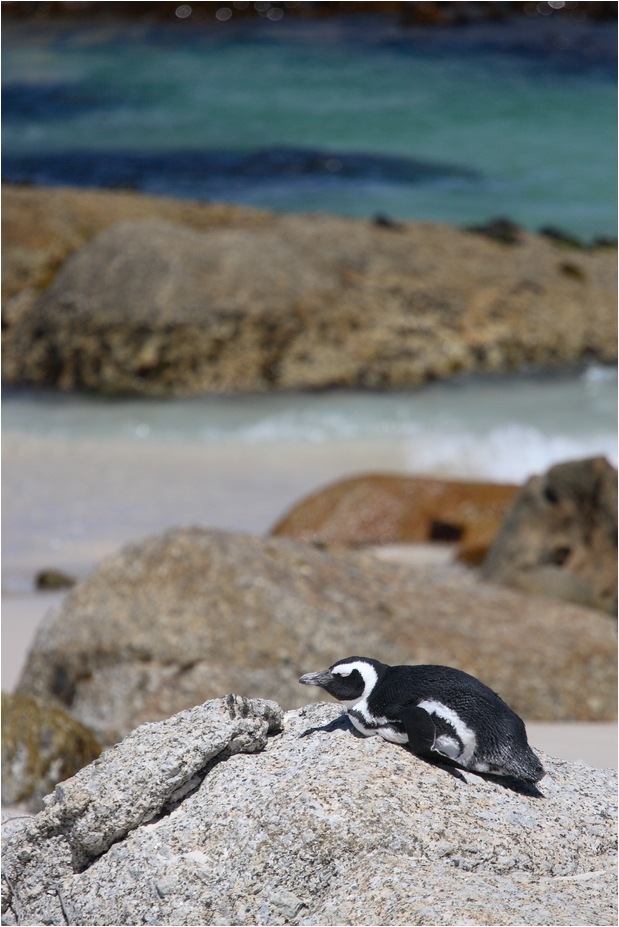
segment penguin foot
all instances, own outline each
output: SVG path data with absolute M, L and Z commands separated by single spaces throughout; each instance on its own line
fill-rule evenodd
M 358 736 L 364 736 L 359 734 L 352 727 L 347 714 L 344 714 L 325 725 L 308 728 L 299 735 L 302 738 L 318 732 L 325 732 L 330 733 L 337 730 L 350 730 Z
M 455 766 L 445 762 L 426 759 L 425 757 L 420 757 L 431 765 L 443 770 L 454 778 L 466 783 L 467 781 L 461 770 Z

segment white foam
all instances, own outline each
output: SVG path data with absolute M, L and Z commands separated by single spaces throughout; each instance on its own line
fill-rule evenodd
M 566 460 L 601 455 L 617 465 L 617 437 L 609 431 L 579 437 L 561 434 L 546 434 L 536 427 L 516 423 L 492 429 L 485 434 L 479 435 L 464 431 L 425 433 L 422 439 L 415 438 L 406 442 L 404 455 L 410 472 L 431 473 L 501 482 L 522 482 L 532 475 L 543 472 L 553 465 Z
M 500 479 L 519 478 L 565 456 L 586 456 L 601 453 L 616 461 L 617 375 L 615 368 L 592 366 L 581 375 L 558 375 L 551 377 L 473 378 L 434 385 L 422 389 L 381 393 L 336 390 L 319 393 L 273 393 L 264 395 L 204 396 L 192 399 L 108 401 L 90 396 L 4 390 L 2 404 L 4 433 L 15 431 L 66 438 L 203 445 L 280 445 L 304 443 L 308 445 L 357 440 L 397 440 L 402 442 L 411 470 L 433 468 Z

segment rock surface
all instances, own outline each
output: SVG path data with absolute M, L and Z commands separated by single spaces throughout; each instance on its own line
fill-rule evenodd
M 276 700 L 289 709 L 321 695 L 307 692 L 295 682 L 304 672 L 321 669 L 340 658 L 358 653 L 392 664 L 411 662 L 451 664 L 475 675 L 500 694 L 522 717 L 541 720 L 609 720 L 616 717 L 616 640 L 614 624 L 601 613 L 484 584 L 462 567 L 412 569 L 405 565 L 382 562 L 366 552 L 327 553 L 288 539 L 265 540 L 243 534 L 197 528 L 179 528 L 134 544 L 104 561 L 86 580 L 74 587 L 56 612 L 51 612 L 40 626 L 17 689 L 63 708 L 94 730 L 103 743 L 110 745 L 143 721 L 154 721 L 228 690 Z
M 295 505 L 272 529 L 271 534 L 319 544 L 344 544 L 354 546 L 435 541 L 458 541 L 461 558 L 470 562 L 485 553 L 497 534 L 518 486 L 511 485 L 428 479 L 390 474 L 366 474 L 345 479 L 318 490 Z
M 37 572 L 34 579 L 34 585 L 37 590 L 45 591 L 63 589 L 72 587 L 76 581 L 74 577 L 60 570 L 53 568 L 47 568 Z
M 2 693 L 2 803 L 9 805 L 20 805 L 31 811 L 40 811 L 42 797 L 50 792 L 58 782 L 62 781 L 99 756 L 101 749 L 92 732 L 59 708 L 46 706 L 30 696 Z
M 14 186 L 2 184 L 2 227 L 3 243 L 2 298 L 5 303 L 24 290 L 41 290 L 46 288 L 66 258 L 102 231 L 121 221 L 159 219 L 197 230 L 234 226 L 238 228 L 259 228 L 271 221 L 270 213 L 224 204 L 202 204 L 134 193 L 129 191 L 95 190 Z
M 399 224 L 395 230 L 368 222 L 320 215 L 273 215 L 223 207 L 210 212 L 193 204 L 177 205 L 149 198 L 65 191 L 5 189 L 9 215 L 5 217 L 6 292 L 13 295 L 6 305 L 3 335 L 3 376 L 7 382 L 158 395 L 347 386 L 377 388 L 408 387 L 463 372 L 506 372 L 531 364 L 554 367 L 597 359 L 606 363 L 616 360 L 616 252 L 607 248 L 575 251 L 571 262 L 578 273 L 565 274 L 565 248 L 546 237 L 523 233 L 517 245 L 507 246 L 471 232 L 430 224 Z M 57 216 L 67 201 L 71 218 Z M 19 205 L 33 212 L 24 220 Z M 50 235 L 58 224 L 63 233 Z
M 531 477 L 515 498 L 499 534 L 491 548 L 483 566 L 483 573 L 488 578 L 526 591 L 555 596 L 617 615 L 617 470 L 602 457 L 559 463 L 543 475 Z
M 615 925 L 616 773 L 556 760 L 542 753 L 547 774 L 540 784 L 543 798 L 511 790 L 496 782 L 466 773 L 458 778 L 381 739 L 355 737 L 338 705 L 316 704 L 287 714 L 284 727 L 277 705 L 229 696 L 141 729 L 55 790 L 35 819 L 10 821 L 3 856 L 3 924 L 236 924 L 396 924 Z

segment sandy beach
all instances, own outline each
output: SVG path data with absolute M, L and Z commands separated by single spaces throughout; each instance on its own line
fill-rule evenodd
M 64 592 L 34 592 L 33 578 L 40 569 L 59 568 L 78 578 L 85 577 L 101 558 L 118 550 L 123 544 L 179 524 L 199 524 L 263 535 L 293 502 L 324 483 L 354 473 L 382 470 L 406 472 L 405 446 L 402 441 L 353 440 L 318 444 L 272 444 L 247 447 L 86 441 L 8 433 L 3 440 L 3 609 L 2 686 L 6 691 L 14 689 L 36 628 L 47 612 L 60 604 Z M 617 724 L 556 723 L 527 723 L 531 742 L 556 756 L 601 767 L 617 767 Z M 415 563 L 448 562 L 453 553 L 449 547 L 421 545 L 380 549 L 376 554 Z

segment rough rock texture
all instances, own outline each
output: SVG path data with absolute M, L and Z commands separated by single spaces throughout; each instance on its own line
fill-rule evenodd
M 476 675 L 498 692 L 520 715 L 532 719 L 609 720 L 616 716 L 616 638 L 613 623 L 598 612 L 515 592 L 478 581 L 462 567 L 417 569 L 381 561 L 367 553 L 327 553 L 287 539 L 265 540 L 243 534 L 195 528 L 173 530 L 128 547 L 105 561 L 85 580 L 72 589 L 57 612 L 49 614 L 39 629 L 19 683 L 19 690 L 63 707 L 95 731 L 104 744 L 113 743 L 141 722 L 156 720 L 227 690 L 277 700 L 288 709 L 320 696 L 319 691 L 308 693 L 295 682 L 304 672 L 321 669 L 340 658 L 354 654 L 369 655 L 389 664 L 412 662 L 450 664 Z
M 2 184 L 2 232 L 3 242 L 2 297 L 5 303 L 25 289 L 40 290 L 47 286 L 65 259 L 88 241 L 115 223 L 125 220 L 159 219 L 198 230 L 233 226 L 237 228 L 259 228 L 273 220 L 270 213 L 226 204 L 203 204 L 124 191 L 72 189 L 19 186 Z
M 513 485 L 426 479 L 392 474 L 366 474 L 345 479 L 318 490 L 295 505 L 272 529 L 271 534 L 319 544 L 341 543 L 354 546 L 433 541 L 458 541 L 460 557 L 468 562 L 476 560 L 485 552 L 494 539 L 518 487 Z
M 315 704 L 288 714 L 283 733 L 277 705 L 230 696 L 138 730 L 96 762 L 56 789 L 37 818 L 10 822 L 3 857 L 3 924 L 352 925 L 392 924 L 615 925 L 616 773 L 542 757 L 547 773 L 540 785 L 543 798 L 512 790 L 496 782 L 467 773 L 458 778 L 381 739 L 356 737 L 337 705 Z
M 488 578 L 526 591 L 550 595 L 617 614 L 617 470 L 602 457 L 571 461 L 554 466 L 544 475 L 531 477 L 515 498 L 501 530 L 484 563 L 483 573 Z
M 101 749 L 92 732 L 59 708 L 46 706 L 29 696 L 2 693 L 2 803 L 12 805 L 22 805 L 30 810 L 40 811 L 42 797 L 50 792 L 56 784 L 72 775 L 85 765 L 100 755 Z
M 166 200 L 157 219 L 125 220 L 109 226 L 81 247 L 79 194 L 73 193 L 77 250 L 70 254 L 40 297 L 37 292 L 55 270 L 44 244 L 35 256 L 15 215 L 16 190 L 6 191 L 13 204 L 7 220 L 8 292 L 14 292 L 20 278 L 25 284 L 6 305 L 3 338 L 3 375 L 7 382 L 158 395 L 347 386 L 379 388 L 411 386 L 463 372 L 504 372 L 532 364 L 557 366 L 596 359 L 607 362 L 616 360 L 616 254 L 612 249 L 576 250 L 568 260 L 578 273 L 566 273 L 565 247 L 545 237 L 523 233 L 519 244 L 507 246 L 474 233 L 431 224 L 399 225 L 396 230 L 367 222 L 319 215 L 259 215 L 249 221 L 247 209 L 225 213 L 204 230 L 193 211 L 190 223 L 169 220 L 173 210 Z M 51 199 L 39 190 L 38 213 L 62 207 L 62 198 Z M 58 245 L 58 263 L 67 252 L 67 234 Z M 92 194 L 85 209 L 94 228 Z

